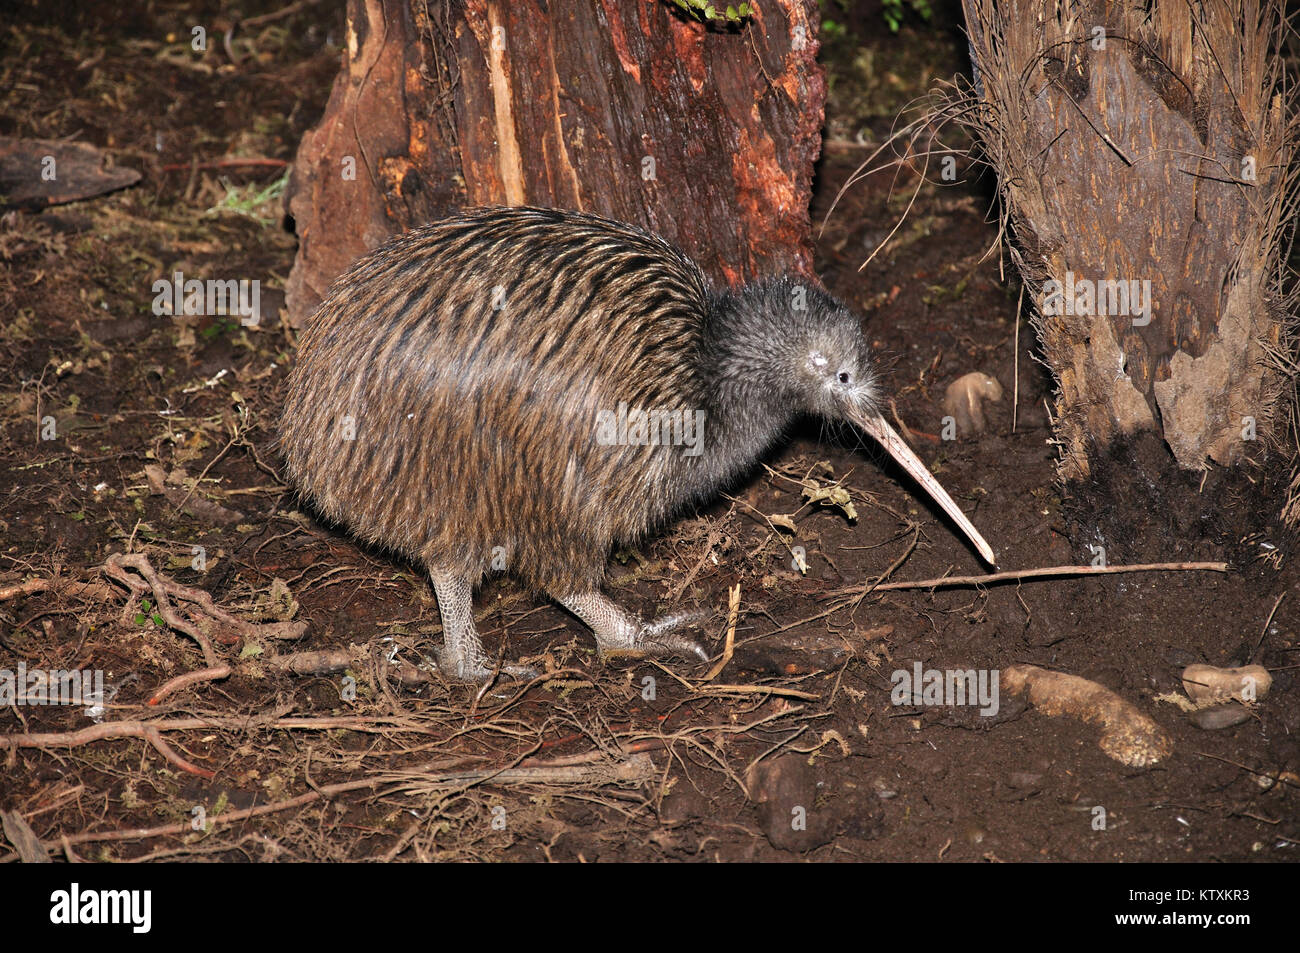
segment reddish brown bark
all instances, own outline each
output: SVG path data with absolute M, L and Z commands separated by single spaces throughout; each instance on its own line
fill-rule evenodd
M 291 183 L 289 205 L 301 242 L 287 291 L 291 322 L 303 322 L 337 273 L 388 236 L 466 205 L 526 204 L 579 209 L 646 226 L 679 245 L 716 279 L 731 282 L 777 272 L 811 272 L 809 204 L 813 163 L 819 151 L 826 85 L 816 61 L 816 0 L 766 0 L 743 28 L 719 31 L 689 20 L 664 0 L 588 0 L 553 4 L 483 0 L 349 0 L 346 59 L 320 124 L 302 140 Z

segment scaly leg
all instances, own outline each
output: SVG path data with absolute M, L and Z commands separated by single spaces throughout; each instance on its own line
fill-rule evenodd
M 495 669 L 486 655 L 474 624 L 472 609 L 472 585 L 466 578 L 441 571 L 431 566 L 430 574 L 436 594 L 444 631 L 444 646 L 439 656 L 439 667 L 446 676 L 459 680 L 481 682 L 493 676 Z M 517 678 L 532 678 L 536 673 L 532 668 L 516 665 L 501 665 L 500 673 Z
M 593 630 L 602 655 L 615 654 L 672 655 L 694 656 L 704 661 L 708 660 L 708 653 L 694 641 L 672 633 L 679 627 L 707 618 L 709 612 L 697 611 L 677 613 L 646 623 L 619 606 L 598 590 L 556 599 Z

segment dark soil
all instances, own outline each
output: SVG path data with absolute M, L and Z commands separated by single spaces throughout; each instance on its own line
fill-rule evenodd
M 227 21 L 216 3 L 142 4 L 131 13 L 27 1 L 7 25 L 0 67 L 0 135 L 86 141 L 145 175 L 138 187 L 39 213 L 9 212 L 0 233 L 0 669 L 101 669 L 113 700 L 102 723 L 75 706 L 12 706 L 0 711 L 0 736 L 104 730 L 1 751 L 0 808 L 18 814 L 54 855 L 106 859 L 1282 860 L 1300 850 L 1300 714 L 1297 565 L 1280 530 L 1239 539 L 1215 513 L 1228 506 L 1281 507 L 1267 493 L 1215 503 L 1215 485 L 1175 512 L 1151 493 L 1150 526 L 1105 520 L 1106 494 L 1146 492 L 1118 465 L 1083 498 L 1062 499 L 1046 407 L 1050 386 L 999 260 L 991 184 L 963 161 L 958 184 L 923 186 L 898 230 L 917 183 L 911 172 L 875 174 L 830 204 L 849 175 L 888 133 L 902 104 L 965 68 L 965 48 L 949 6 L 890 35 L 872 4 L 847 15 L 825 53 L 834 81 L 814 221 L 826 220 L 818 267 L 830 289 L 863 312 L 900 424 L 1011 570 L 1091 561 L 1102 544 L 1107 562 L 1229 559 L 1229 572 L 1149 572 L 865 594 L 873 583 L 985 572 L 962 540 L 875 449 L 809 423 L 740 491 L 610 562 L 609 592 L 648 617 L 683 607 L 716 610 L 701 634 L 720 653 L 731 587 L 740 586 L 734 657 L 712 682 L 702 664 L 596 659 L 592 635 L 559 608 L 527 598 L 507 576 L 488 580 L 475 607 L 488 648 L 553 672 L 548 679 L 478 692 L 427 670 L 441 633 L 435 601 L 421 572 L 313 521 L 280 480 L 274 428 L 295 341 L 277 316 L 295 247 L 279 202 L 283 166 L 232 164 L 233 159 L 291 160 L 301 134 L 321 113 L 340 60 L 342 4 L 324 3 L 233 37 L 238 66 L 222 50 Z M 893 704 L 895 673 L 922 669 L 996 671 L 1024 662 L 1098 681 L 1157 722 L 1174 749 L 1154 767 L 1127 767 L 1099 750 L 1100 728 L 1004 698 L 992 717 L 972 706 Z M 208 666 L 196 641 L 102 571 L 114 553 L 144 553 L 156 571 L 249 623 L 305 622 L 297 643 L 212 625 L 215 660 L 236 670 L 147 702 L 170 678 Z M 1268 667 L 1273 690 L 1234 727 L 1205 731 L 1177 704 L 1183 667 L 1194 662 Z M 262 281 L 262 324 L 250 329 L 233 316 L 157 317 L 152 283 L 174 274 Z M 943 441 L 945 387 L 971 370 L 993 374 L 1006 390 L 983 436 Z M 352 647 L 347 673 L 292 675 L 274 663 L 289 653 Z M 858 517 L 801 499 L 802 478 L 846 486 Z M 103 725 L 162 720 L 172 759 L 142 737 L 109 737 Z M 206 23 L 211 53 L 191 53 L 193 24 Z M 285 4 L 244 3 L 247 17 Z M 790 515 L 793 535 L 767 520 Z

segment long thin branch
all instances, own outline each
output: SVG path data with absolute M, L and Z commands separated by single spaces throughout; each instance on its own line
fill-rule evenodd
M 879 582 L 896 568 L 896 564 L 874 582 L 829 593 L 828 597 L 843 597 L 821 612 L 790 622 L 771 631 L 754 637 L 764 639 L 829 616 L 851 605 L 856 607 L 866 595 L 879 591 L 944 588 L 966 586 L 982 586 L 1011 581 L 1054 577 L 1098 575 L 1147 571 L 1205 571 L 1228 572 L 1228 564 L 1224 562 L 1175 562 L 1108 566 L 1103 567 L 1067 565 L 1024 570 L 1007 571 L 975 576 L 949 576 L 929 579 L 886 583 Z
M 1172 562 L 1107 566 L 1089 566 L 1066 565 L 1023 570 L 1006 571 L 976 576 L 949 576 L 924 580 L 904 581 L 874 585 L 874 591 L 928 588 L 942 588 L 958 586 L 978 586 L 1015 580 L 1070 576 L 1100 575 L 1124 573 L 1158 571 L 1211 571 L 1225 573 L 1229 570 L 1227 562 Z

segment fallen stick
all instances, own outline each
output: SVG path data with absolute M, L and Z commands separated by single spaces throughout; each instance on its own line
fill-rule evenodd
M 241 167 L 263 167 L 282 168 L 288 165 L 288 160 L 269 158 L 233 158 L 216 161 L 202 162 L 196 164 L 188 163 L 179 163 L 163 165 L 161 170 L 166 172 L 177 171 L 189 171 L 193 166 L 202 169 L 215 169 Z
M 181 731 L 211 729 L 241 730 L 262 729 L 346 730 L 378 733 L 394 731 L 434 734 L 434 730 L 411 724 L 403 724 L 404 719 L 398 717 L 350 716 L 323 717 L 235 718 L 195 717 L 150 721 L 128 720 L 106 722 L 67 732 L 21 733 L 0 735 L 0 750 L 21 748 L 74 747 L 105 739 L 125 737 L 145 737 L 147 732 Z
M 0 602 L 19 596 L 51 591 L 55 591 L 70 597 L 82 597 L 103 600 L 111 596 L 116 591 L 101 583 L 93 582 L 83 582 L 60 577 L 45 578 L 37 577 L 18 584 L 0 587 Z
M 229 676 L 234 669 L 228 663 L 214 666 L 186 673 L 175 677 L 157 689 L 149 699 L 147 703 L 152 706 L 158 705 L 167 695 L 185 687 L 207 681 L 221 680 Z
M 1005 571 L 975 576 L 951 576 L 922 580 L 894 582 L 874 586 L 873 591 L 979 585 L 1016 580 L 1069 576 L 1077 576 L 1160 571 L 1210 571 L 1226 573 L 1229 569 L 1227 562 L 1172 562 L 1107 566 L 1088 566 L 1066 565 L 1024 570 Z
M 820 699 L 820 695 L 795 689 L 777 686 L 728 684 L 707 684 L 693 687 L 696 692 L 705 695 L 746 695 L 755 694 L 794 698 L 813 701 Z
M 710 682 L 719 675 L 733 657 L 734 651 L 734 638 L 738 617 L 740 598 L 740 584 L 738 583 L 729 592 L 729 603 L 727 627 L 723 653 L 703 679 L 704 682 Z
M 476 784 L 497 782 L 503 784 L 596 784 L 646 782 L 654 778 L 656 771 L 648 754 L 640 753 L 612 763 L 606 760 L 522 767 L 453 771 L 431 774 L 425 771 L 401 773 L 418 781 L 422 785 Z M 382 781 L 392 783 L 395 777 L 391 774 Z
M 12 752 L 22 747 L 75 747 L 106 738 L 136 737 L 145 740 L 168 761 L 185 772 L 209 779 L 215 777 L 214 772 L 193 764 L 180 756 L 163 740 L 159 728 L 164 726 L 154 723 L 134 721 L 130 722 L 112 722 L 95 725 L 72 732 L 30 734 L 0 735 L 0 750 L 7 748 Z
M 1152 571 L 1203 571 L 1228 572 L 1227 562 L 1185 562 L 1138 564 L 1099 567 L 1070 565 L 1008 571 L 975 576 L 949 576 L 930 579 L 884 583 L 880 581 L 892 574 L 910 554 L 916 543 L 915 537 L 909 549 L 872 583 L 826 593 L 826 599 L 856 595 L 856 599 L 845 599 L 818 613 L 786 624 L 754 638 L 767 638 L 829 616 L 852 604 L 855 608 L 871 593 L 887 590 L 931 589 L 964 586 L 982 586 L 995 583 L 1053 577 L 1098 575 Z
M 300 638 L 307 628 L 305 622 L 284 622 L 254 623 L 238 618 L 215 604 L 210 594 L 203 590 L 183 585 L 158 574 L 143 554 L 112 554 L 105 562 L 103 569 L 105 575 L 129 589 L 136 598 L 152 591 L 157 611 L 168 624 L 193 638 L 203 650 L 208 666 L 214 666 L 218 663 L 206 634 L 194 623 L 180 617 L 172 605 L 171 598 L 198 606 L 210 621 L 232 633 L 221 639 L 231 645 L 240 638 L 290 640 Z M 136 571 L 146 582 L 133 578 L 127 569 Z
M 364 649 L 337 648 L 305 651 L 281 656 L 270 656 L 264 659 L 264 664 L 299 675 L 325 675 L 344 670 L 367 657 Z M 157 705 L 167 696 L 180 689 L 200 682 L 225 679 L 234 669 L 229 665 L 220 665 L 179 675 L 158 688 L 148 700 L 148 705 Z M 426 684 L 434 680 L 409 662 L 401 662 L 394 666 L 399 682 L 407 687 Z

